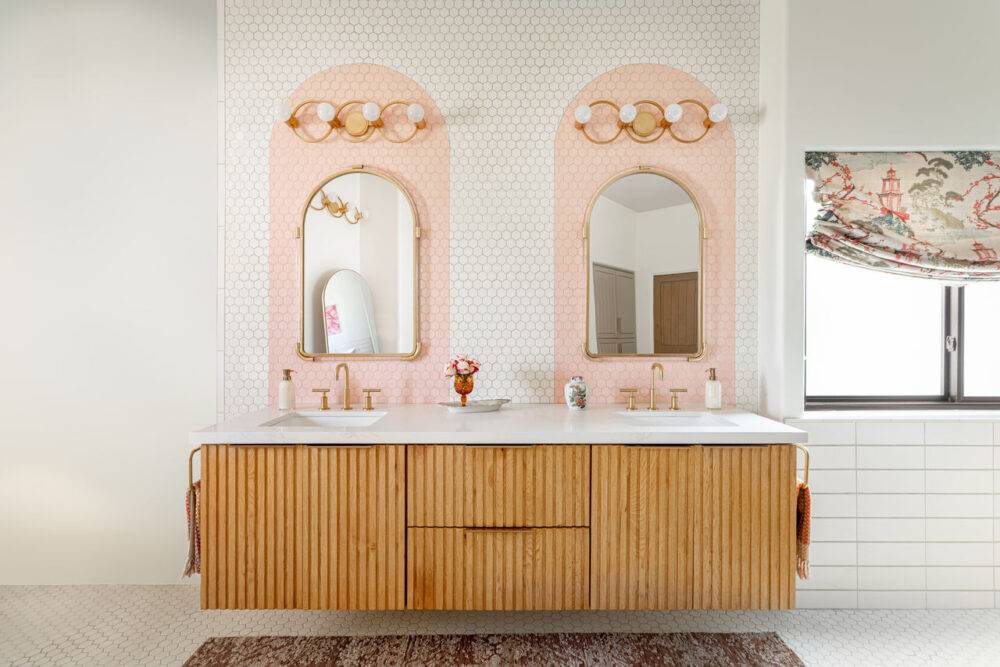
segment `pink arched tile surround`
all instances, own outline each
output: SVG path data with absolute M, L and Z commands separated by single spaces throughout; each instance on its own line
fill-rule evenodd
M 573 375 L 585 376 L 594 403 L 620 402 L 619 387 L 640 386 L 645 397 L 651 362 L 660 360 L 665 368 L 665 381 L 659 384 L 664 405 L 667 387 L 687 387 L 681 407 L 703 406 L 706 369 L 716 367 L 723 383 L 725 404 L 734 403 L 735 335 L 735 140 L 730 122 L 715 125 L 704 139 L 692 144 L 683 144 L 666 136 L 651 144 L 638 144 L 623 135 L 610 144 L 596 145 L 586 140 L 574 125 L 574 108 L 601 98 L 622 104 L 650 98 L 663 103 L 688 98 L 698 99 L 709 106 L 718 100 L 711 90 L 687 73 L 662 65 L 638 64 L 620 67 L 591 80 L 565 108 L 555 140 L 555 275 L 556 284 L 554 400 L 561 400 L 563 384 Z M 583 350 L 586 328 L 586 281 L 583 233 L 586 211 L 592 198 L 603 183 L 617 173 L 642 165 L 656 168 L 676 176 L 696 195 L 708 234 L 705 244 L 704 336 L 706 353 L 696 362 L 678 358 L 616 360 L 587 358 Z M 687 105 L 685 120 L 673 128 L 683 137 L 700 131 L 699 111 Z
M 309 78 L 288 99 L 291 105 L 312 97 L 340 102 L 352 99 L 374 100 L 384 105 L 392 99 L 409 99 L 424 105 L 428 127 L 407 144 L 393 144 L 377 134 L 364 142 L 353 143 L 341 136 L 332 136 L 320 143 L 310 144 L 298 139 L 284 123 L 275 123 L 270 137 L 270 252 L 269 402 L 275 404 L 282 368 L 293 368 L 298 405 L 314 404 L 317 398 L 309 392 L 314 387 L 335 386 L 334 367 L 337 360 L 350 362 L 353 402 L 361 401 L 361 387 L 382 387 L 379 403 L 409 403 L 441 400 L 449 396 L 450 388 L 442 374 L 449 354 L 449 194 L 450 152 L 447 129 L 440 109 L 420 85 L 393 69 L 373 64 L 352 64 L 333 67 Z M 332 174 L 359 164 L 377 168 L 401 180 L 414 200 L 422 232 L 420 242 L 420 353 L 415 360 L 385 359 L 346 359 L 302 360 L 295 351 L 299 336 L 299 255 L 296 231 L 306 199 L 315 186 Z

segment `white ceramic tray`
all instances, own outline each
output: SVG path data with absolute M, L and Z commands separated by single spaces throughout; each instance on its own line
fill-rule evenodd
M 442 402 L 438 404 L 445 407 L 452 413 L 477 413 L 498 411 L 502 405 L 510 402 L 510 399 L 489 399 L 487 400 L 469 400 L 466 406 L 462 406 L 459 401 L 447 402 Z

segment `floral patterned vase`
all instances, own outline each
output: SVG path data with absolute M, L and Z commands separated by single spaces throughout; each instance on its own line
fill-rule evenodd
M 461 404 L 463 407 L 467 405 L 467 396 L 473 391 L 474 385 L 474 373 L 462 374 L 455 373 L 454 378 L 454 385 L 455 391 L 461 396 Z
M 573 376 L 564 388 L 564 395 L 567 406 L 571 409 L 582 410 L 586 408 L 588 396 L 588 388 L 582 376 Z

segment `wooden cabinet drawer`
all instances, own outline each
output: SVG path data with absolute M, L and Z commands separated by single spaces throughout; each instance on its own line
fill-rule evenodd
M 590 447 L 585 445 L 500 446 L 492 447 L 450 445 L 409 445 L 408 450 L 408 525 L 414 526 L 527 527 L 554 526 L 589 526 Z
M 409 528 L 407 544 L 407 598 L 410 609 L 444 610 L 563 610 L 588 608 L 589 556 L 589 530 L 585 528 L 488 529 L 484 528 Z

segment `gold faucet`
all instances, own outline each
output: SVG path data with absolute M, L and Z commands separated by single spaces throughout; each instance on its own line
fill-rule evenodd
M 346 363 L 341 363 L 336 366 L 335 373 L 335 380 L 339 381 L 341 368 L 343 369 L 345 377 L 344 379 L 343 398 L 343 404 L 342 409 L 347 411 L 352 409 L 350 398 L 350 388 L 349 369 Z
M 664 378 L 664 370 L 662 364 L 656 362 L 651 365 L 651 373 L 650 396 L 648 410 L 653 411 L 657 411 L 655 380 L 656 382 L 656 371 L 659 370 L 660 378 L 662 381 Z

